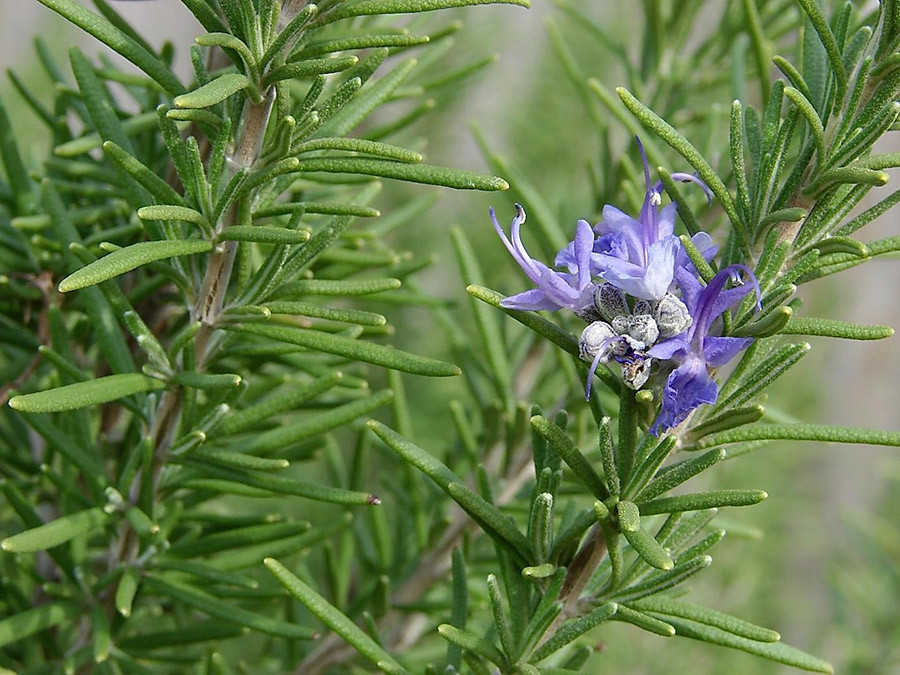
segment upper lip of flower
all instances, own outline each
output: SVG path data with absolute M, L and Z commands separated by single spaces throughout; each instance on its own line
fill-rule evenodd
M 652 183 L 648 160 L 640 140 L 636 138 L 642 159 L 646 188 L 644 201 L 637 220 L 611 205 L 604 206 L 602 219 L 593 230 L 600 235 L 593 244 L 601 244 L 599 251 L 591 247 L 590 272 L 601 277 L 635 297 L 657 300 L 667 292 L 673 280 L 681 243 L 674 234 L 675 204 L 669 204 L 660 211 L 662 182 Z M 578 252 L 573 242 L 556 256 L 556 265 L 568 265 L 570 272 L 582 267 L 573 259 Z M 705 192 L 710 200 L 711 196 L 704 183 L 690 174 L 672 173 L 673 180 L 696 182 Z

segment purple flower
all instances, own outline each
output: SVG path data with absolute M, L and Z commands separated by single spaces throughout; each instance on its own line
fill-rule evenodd
M 505 233 L 496 218 L 494 208 L 490 208 L 490 215 L 495 228 L 504 245 L 529 278 L 538 288 L 511 296 L 501 301 L 501 307 L 522 310 L 558 310 L 566 307 L 580 314 L 593 306 L 594 285 L 591 280 L 590 258 L 594 241 L 593 231 L 586 221 L 578 221 L 575 237 L 572 243 L 573 259 L 569 274 L 558 272 L 535 260 L 529 255 L 521 240 L 521 227 L 527 218 L 522 205 L 516 204 L 516 214 L 511 225 L 510 239 Z
M 659 360 L 673 360 L 680 364 L 669 374 L 664 387 L 662 408 L 650 430 L 653 435 L 658 435 L 659 430 L 678 426 L 698 405 L 716 402 L 719 387 L 709 374 L 709 369 L 724 365 L 752 342 L 752 338 L 744 338 L 708 335 L 713 322 L 752 291 L 756 293 L 758 308 L 760 300 L 759 286 L 751 270 L 743 265 L 732 265 L 720 271 L 704 288 L 693 275 L 684 275 L 684 284 L 679 278 L 683 301 L 693 318 L 691 326 L 682 334 L 658 343 L 648 350 L 648 355 Z M 729 280 L 738 285 L 729 289 L 724 288 Z M 749 283 L 743 283 L 741 276 L 742 271 L 748 278 Z
M 659 300 L 668 292 L 673 280 L 681 247 L 679 239 L 673 234 L 676 206 L 673 202 L 660 209 L 662 182 L 651 183 L 649 164 L 642 143 L 636 138 L 642 159 L 646 188 L 645 199 L 637 220 L 611 205 L 604 206 L 601 221 L 594 229 L 600 235 L 592 245 L 590 268 L 592 274 L 599 276 L 631 296 L 648 300 Z M 555 262 L 557 266 L 567 266 L 572 273 L 577 265 L 573 243 L 558 253 Z M 672 175 L 674 180 L 696 182 L 710 196 L 704 183 L 690 174 L 677 173 Z

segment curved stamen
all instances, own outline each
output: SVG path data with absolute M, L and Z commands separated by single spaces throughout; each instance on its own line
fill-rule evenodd
M 616 335 L 603 340 L 592 362 L 588 372 L 586 383 L 586 388 L 585 392 L 586 396 L 586 400 L 590 400 L 590 395 L 592 387 L 592 382 L 594 375 L 600 364 L 603 361 L 607 347 L 615 341 L 619 340 L 621 336 Z

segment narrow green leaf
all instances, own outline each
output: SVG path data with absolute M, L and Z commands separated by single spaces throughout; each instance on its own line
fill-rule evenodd
M 768 337 L 784 332 L 789 323 L 792 319 L 793 313 L 793 309 L 789 306 L 780 306 L 758 319 L 734 330 L 731 334 L 736 337 L 752 337 L 761 338 Z
M 640 600 L 630 604 L 635 608 L 643 611 L 650 612 L 688 619 L 751 640 L 770 643 L 777 642 L 782 638 L 778 632 L 748 622 L 733 616 L 693 603 L 662 597 L 654 597 Z
M 77 604 L 68 602 L 55 602 L 34 607 L 16 614 L 11 615 L 0 620 L 0 646 L 16 643 L 36 633 L 74 619 L 82 615 L 84 609 Z
M 744 407 L 729 409 L 718 415 L 711 416 L 691 429 L 688 435 L 692 438 L 699 438 L 714 433 L 756 422 L 763 417 L 765 410 L 762 405 L 752 405 Z
M 745 225 L 736 210 L 732 197 L 719 176 L 697 149 L 681 134 L 649 108 L 645 106 L 627 90 L 621 87 L 616 90 L 621 100 L 636 117 L 687 160 L 706 184 L 719 200 L 734 228 L 737 236 L 743 248 L 747 248 L 749 240 Z
M 150 193 L 156 201 L 165 204 L 186 205 L 182 197 L 160 177 L 128 152 L 112 141 L 105 141 L 102 146 L 106 156 L 110 157 L 117 165 Z
M 807 211 L 799 207 L 791 207 L 770 212 L 761 219 L 758 225 L 760 232 L 772 224 L 785 223 L 801 222 L 807 215 Z
M 614 620 L 629 623 L 644 630 L 663 637 L 673 637 L 676 633 L 675 629 L 671 624 L 644 613 L 631 608 L 625 605 L 620 604 L 617 613 L 611 618 Z
M 349 5 L 340 7 L 324 16 L 317 23 L 326 21 L 331 22 L 350 17 L 389 14 L 403 14 L 417 12 L 426 12 L 454 8 L 488 4 L 509 4 L 524 7 L 530 7 L 530 0 L 365 0 Z
M 90 119 L 98 133 L 104 140 L 110 140 L 115 142 L 127 151 L 132 152 L 131 143 L 116 113 L 116 109 L 107 89 L 103 86 L 95 71 L 94 66 L 77 47 L 72 47 L 69 52 L 71 65 Z
M 663 592 L 678 585 L 707 567 L 712 563 L 712 558 L 708 556 L 702 556 L 678 564 L 669 571 L 656 573 L 640 583 L 608 595 L 613 595 L 615 600 L 622 602 L 628 602 Z M 664 543 L 671 548 L 675 547 L 668 541 Z
M 11 124 L 5 107 L 0 101 L 0 158 L 5 169 L 5 176 L 9 182 L 13 197 L 21 212 L 26 213 L 32 211 L 35 203 L 33 185 L 18 148 L 16 134 Z
M 529 659 L 532 663 L 536 663 L 553 654 L 572 642 L 585 633 L 602 623 L 613 618 L 619 609 L 616 602 L 608 602 L 595 609 L 583 616 L 564 623 L 550 639 L 533 652 Z M 541 668 L 542 673 L 546 672 L 545 668 Z
M 153 205 L 143 207 L 137 210 L 137 216 L 143 220 L 174 221 L 182 221 L 192 223 L 206 228 L 210 227 L 210 223 L 204 215 L 193 209 L 187 207 L 165 204 L 163 205 Z
M 863 258 L 868 257 L 869 252 L 865 244 L 849 237 L 833 236 L 818 241 L 807 249 L 815 248 L 819 251 L 821 256 L 836 254 L 848 254 L 855 257 Z M 806 253 L 805 249 L 801 254 Z
M 412 354 L 381 345 L 316 331 L 284 326 L 247 324 L 225 326 L 229 331 L 257 335 L 311 349 L 414 374 L 437 377 L 454 376 L 460 374 L 460 369 L 456 366 L 432 359 Z
M 373 494 L 336 488 L 316 482 L 301 481 L 276 475 L 232 468 L 224 468 L 191 456 L 186 460 L 192 467 L 200 469 L 204 474 L 224 480 L 229 480 L 255 489 L 301 497 L 316 501 L 348 505 L 377 506 L 381 501 Z
M 504 607 L 500 586 L 494 573 L 487 576 L 488 597 L 495 627 L 502 647 L 506 654 L 510 654 L 514 653 L 515 645 L 510 619 Z M 466 627 L 462 625 L 457 627 L 463 629 Z
M 509 184 L 501 178 L 487 176 L 467 171 L 424 164 L 416 164 L 358 157 L 336 158 L 300 158 L 295 170 L 301 172 L 315 172 L 360 174 L 466 190 L 508 190 Z
M 299 554 L 333 537 L 345 532 L 353 522 L 353 514 L 346 511 L 341 517 L 334 518 L 322 526 L 311 530 L 303 534 L 249 546 L 241 545 L 238 549 L 218 555 L 208 561 L 219 569 L 230 570 L 245 569 L 258 566 L 261 561 L 267 557 L 276 556 L 289 556 Z
M 444 639 L 458 646 L 462 649 L 479 655 L 502 668 L 506 666 L 506 659 L 502 652 L 494 645 L 486 640 L 468 631 L 460 629 L 448 624 L 442 624 L 438 626 L 438 631 Z
M 241 376 L 234 374 L 221 374 L 201 373 L 185 371 L 177 372 L 172 378 L 172 382 L 187 387 L 204 390 L 231 389 L 240 386 L 242 380 Z
M 190 561 L 161 559 L 154 563 L 155 569 L 186 574 L 214 583 L 230 585 L 253 589 L 258 588 L 258 583 L 253 578 L 246 575 L 227 571 L 206 564 Z
M 767 492 L 760 490 L 732 489 L 665 497 L 642 503 L 639 507 L 642 515 L 649 515 L 687 511 L 697 511 L 706 509 L 733 506 L 748 506 L 757 504 L 767 498 Z
M 225 602 L 189 585 L 160 578 L 154 574 L 150 574 L 145 577 L 145 583 L 175 601 L 190 606 L 218 619 L 238 624 L 266 634 L 293 639 L 311 639 L 317 634 L 309 628 L 252 612 L 229 602 Z
M 306 242 L 311 237 L 307 230 L 292 230 L 278 227 L 256 226 L 244 226 L 236 225 L 226 228 L 218 237 L 219 241 L 242 241 L 283 245 L 292 245 Z
M 242 453 L 219 450 L 200 449 L 192 452 L 190 456 L 227 467 L 257 471 L 279 471 L 290 467 L 290 462 L 285 459 L 270 459 Z
M 205 108 L 213 106 L 250 85 L 250 80 L 244 75 L 237 73 L 226 73 L 193 91 L 175 97 L 173 101 L 176 108 Z
M 138 589 L 140 578 L 137 568 L 132 565 L 128 565 L 122 575 L 117 586 L 115 597 L 115 603 L 116 609 L 122 616 L 127 618 L 131 616 L 134 598 Z
M 836 100 L 838 108 L 842 103 L 846 92 L 847 78 L 844 67 L 841 51 L 824 15 L 816 0 L 798 0 L 798 3 L 809 19 L 824 46 L 833 74 L 835 85 L 837 89 Z
M 241 447 L 248 453 L 266 455 L 312 437 L 345 425 L 362 416 L 370 413 L 391 401 L 394 395 L 392 390 L 383 390 L 365 398 L 338 406 L 293 423 L 282 425 L 259 434 Z
M 42 4 L 61 15 L 111 48 L 139 68 L 166 90 L 169 94 L 176 95 L 184 91 L 184 87 L 163 62 L 106 19 L 86 9 L 72 0 L 39 0 Z
M 265 84 L 269 85 L 282 80 L 290 80 L 324 74 L 336 73 L 344 71 L 356 64 L 360 60 L 355 56 L 345 56 L 332 58 L 311 59 L 279 66 L 271 70 L 264 78 Z
M 203 621 L 195 621 L 188 625 L 179 626 L 178 629 L 144 633 L 117 639 L 117 646 L 126 651 L 135 651 L 139 652 L 157 649 L 162 649 L 186 645 L 192 645 L 203 642 L 219 641 L 246 635 L 247 629 L 222 622 L 214 619 Z M 201 2 L 204 0 L 195 0 Z
M 314 40 L 304 45 L 290 57 L 290 61 L 331 53 L 360 49 L 388 47 L 410 47 L 425 44 L 432 39 L 426 35 L 392 34 L 373 34 L 369 35 L 350 36 L 327 40 Z
M 667 616 L 667 620 L 675 629 L 677 635 L 709 643 L 740 650 L 787 665 L 814 672 L 827 673 L 834 673 L 833 668 L 830 664 L 797 649 L 779 642 L 759 642 L 735 635 L 715 627 L 706 625 L 685 619 Z
M 225 32 L 213 32 L 197 36 L 194 41 L 201 46 L 216 46 L 226 49 L 231 49 L 238 53 L 253 73 L 257 73 L 257 64 L 249 47 L 241 40 L 229 33 Z
M 191 255 L 210 251 L 213 247 L 212 243 L 204 240 L 168 240 L 141 242 L 116 250 L 78 270 L 62 280 L 59 284 L 59 291 L 63 293 L 89 287 L 135 269 L 143 265 L 156 261 L 177 256 Z
M 505 345 L 495 315 L 485 304 L 472 297 L 471 303 L 482 344 L 498 395 L 505 401 L 508 399 L 511 386 L 511 374 Z M 451 238 L 464 282 L 478 284 L 483 283 L 483 276 L 471 245 L 461 228 L 451 228 Z
M 274 393 L 266 399 L 247 408 L 229 413 L 211 435 L 213 437 L 220 435 L 231 435 L 248 429 L 269 418 L 282 412 L 294 410 L 298 408 L 304 403 L 335 386 L 342 378 L 341 372 L 335 372 L 321 377 L 303 386 L 290 385 L 287 391 L 280 393 Z
M 452 624 L 461 629 L 465 629 L 468 612 L 468 581 L 465 557 L 460 548 L 454 548 L 451 561 L 452 579 L 452 597 L 451 620 Z M 457 645 L 449 644 L 447 654 L 447 664 L 459 670 L 461 663 L 461 650 Z M 489 575 L 488 579 L 489 591 L 492 575 Z
M 103 526 L 111 519 L 110 515 L 100 508 L 93 508 L 63 516 L 47 523 L 4 539 L 0 544 L 3 550 L 15 553 L 28 553 L 48 549 L 66 542 L 77 536 L 88 533 Z
M 308 586 L 276 560 L 267 557 L 264 562 L 266 566 L 279 582 L 311 612 L 356 649 L 364 656 L 391 675 L 401 674 L 406 672 L 395 659 L 351 621 L 348 617 Z
M 314 4 L 310 3 L 301 9 L 287 24 L 277 35 L 268 47 L 260 60 L 260 67 L 264 67 L 273 59 L 280 55 L 285 48 L 300 32 L 309 21 L 317 15 L 318 7 Z
M 408 163 L 416 163 L 422 161 L 422 154 L 394 145 L 364 139 L 350 138 L 318 138 L 295 145 L 291 150 L 292 154 L 299 155 L 306 152 L 312 152 L 320 150 L 335 150 L 361 153 Z
M 794 87 L 789 86 L 784 88 L 784 94 L 797 108 L 806 121 L 812 135 L 815 145 L 818 158 L 819 166 L 824 166 L 827 155 L 824 127 L 821 119 L 810 101 L 805 97 L 803 93 Z
M 89 611 L 91 621 L 92 643 L 93 659 L 95 663 L 102 663 L 108 659 L 111 644 L 110 627 L 104 608 L 98 604 L 92 604 Z
M 719 410 L 730 407 L 740 406 L 751 400 L 782 375 L 808 353 L 811 347 L 808 343 L 786 345 L 780 349 L 761 363 L 751 369 L 749 373 L 735 373 L 741 377 L 733 377 L 727 381 L 722 390 L 719 400 L 714 409 Z
M 390 97 L 406 79 L 416 65 L 416 59 L 407 59 L 398 64 L 386 75 L 375 82 L 369 84 L 316 131 L 316 135 L 321 137 L 327 135 L 338 137 L 345 136 L 355 129 L 381 105 L 388 101 Z
M 127 373 L 108 376 L 89 381 L 79 382 L 40 392 L 12 397 L 9 402 L 10 407 L 21 412 L 40 413 L 67 411 L 108 402 L 138 393 L 161 389 L 165 387 L 165 382 L 134 373 Z
M 530 329 L 544 337 L 574 356 L 578 357 L 579 353 L 578 342 L 576 338 L 555 324 L 544 319 L 534 312 L 515 310 L 504 308 L 500 304 L 503 297 L 500 293 L 482 286 L 472 285 L 466 287 L 467 292 L 482 301 L 501 310 Z
M 176 542 L 167 550 L 167 555 L 183 557 L 195 557 L 212 554 L 222 551 L 295 536 L 305 533 L 310 529 L 310 523 L 303 521 L 298 522 L 280 522 L 255 524 L 251 526 L 234 528 L 210 534 L 205 534 L 198 539 Z
M 359 296 L 395 290 L 401 287 L 402 283 L 398 278 L 378 279 L 340 280 L 315 279 L 301 280 L 282 285 L 274 295 L 278 297 L 288 296 L 293 297 L 308 295 L 343 297 L 348 296 Z
M 891 337 L 894 333 L 894 329 L 887 326 L 871 325 L 863 325 L 829 319 L 802 317 L 795 317 L 779 332 L 789 335 L 819 336 L 858 340 L 876 340 Z
M 527 561 L 533 557 L 529 540 L 521 532 L 513 519 L 502 513 L 494 506 L 465 485 L 459 482 L 450 482 L 447 488 L 448 494 L 471 516 L 479 523 L 489 536 L 500 544 L 504 543 L 514 552 Z
M 900 447 L 900 432 L 894 432 L 851 427 L 808 424 L 759 424 L 710 435 L 685 449 L 698 450 L 741 442 L 760 440 L 799 440 L 823 442 L 854 443 Z
M 566 432 L 542 416 L 533 416 L 531 420 L 532 427 L 541 435 L 560 456 L 572 470 L 576 477 L 599 499 L 603 500 L 610 496 L 605 484 L 593 467 L 571 440 Z
M 333 321 L 369 326 L 384 326 L 388 320 L 381 314 L 361 310 L 342 308 L 334 308 L 311 303 L 288 301 L 269 301 L 265 306 L 273 315 L 284 314 L 295 316 L 303 316 L 326 319 Z
M 369 420 L 368 425 L 382 441 L 404 460 L 421 471 L 458 502 L 472 516 L 526 560 L 530 560 L 528 540 L 518 529 L 514 521 L 468 488 L 463 485 L 461 479 L 439 460 L 380 422 Z

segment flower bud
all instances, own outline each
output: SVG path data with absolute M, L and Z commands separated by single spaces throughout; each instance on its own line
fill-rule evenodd
M 671 294 L 666 294 L 659 302 L 655 314 L 655 318 L 659 333 L 659 338 L 668 339 L 685 331 L 692 325 L 693 321 L 685 304 L 677 297 Z
M 594 295 L 594 302 L 598 312 L 603 320 L 611 322 L 617 317 L 630 314 L 625 295 L 622 291 L 611 284 L 607 283 L 599 286 Z
M 594 321 L 585 328 L 582 333 L 579 342 L 579 354 L 581 359 L 590 362 L 595 358 L 600 350 L 610 350 L 616 341 L 617 334 L 608 323 L 600 321 Z

